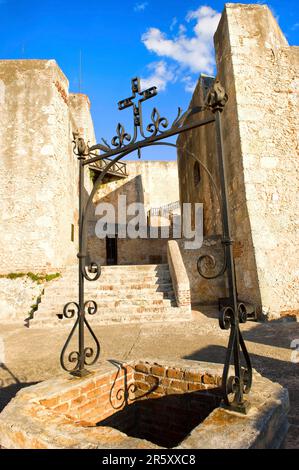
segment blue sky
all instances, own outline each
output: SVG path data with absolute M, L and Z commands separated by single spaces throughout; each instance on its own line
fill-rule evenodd
M 113 137 L 116 125 L 119 120 L 130 128 L 130 110 L 117 111 L 117 101 L 130 95 L 130 78 L 136 76 L 141 76 L 144 86 L 151 84 L 158 86 L 160 91 L 157 97 L 143 105 L 149 111 L 155 104 L 161 113 L 171 119 L 175 117 L 178 105 L 186 109 L 191 98 L 192 90 L 200 72 L 213 73 L 213 60 L 212 35 L 224 5 L 224 1 L 214 0 L 202 1 L 198 0 L 116 0 L 112 1 L 90 0 L 0 0 L 0 59 L 55 59 L 70 81 L 70 91 L 79 92 L 79 64 L 80 50 L 82 55 L 82 78 L 81 91 L 91 97 L 92 111 L 97 139 Z M 299 45 L 299 18 L 297 0 L 271 0 L 269 5 L 277 18 L 280 26 L 291 45 Z M 145 151 L 144 158 L 151 159 L 168 159 L 175 158 L 174 151 L 160 147 Z M 263 3 L 251 1 L 242 3 Z

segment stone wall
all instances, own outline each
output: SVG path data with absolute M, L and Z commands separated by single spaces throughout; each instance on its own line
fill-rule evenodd
M 177 161 L 126 161 L 128 178 L 109 181 L 101 184 L 95 196 L 92 209 L 89 220 L 89 233 L 88 242 L 89 250 L 92 259 L 99 262 L 103 265 L 106 264 L 106 241 L 102 239 L 97 238 L 95 234 L 95 227 L 99 216 L 94 215 L 97 204 L 102 203 L 111 203 L 115 209 L 116 219 L 118 216 L 118 196 L 126 196 L 127 208 L 131 203 L 135 202 L 144 204 L 144 218 L 147 219 L 147 211 L 152 208 L 160 207 L 179 200 L 177 165 Z M 146 264 L 167 263 L 167 239 L 159 239 L 141 238 L 134 239 L 124 238 L 118 238 L 117 242 L 118 260 L 118 264 Z M 153 217 L 151 221 L 151 225 L 167 225 L 168 221 L 164 218 Z M 133 215 L 127 216 L 127 222 L 131 219 Z
M 289 46 L 268 7 L 261 5 L 226 4 L 224 11 L 214 38 L 218 76 L 227 91 L 229 99 L 222 116 L 225 154 L 227 162 L 228 182 L 228 193 L 231 212 L 232 232 L 235 243 L 235 260 L 238 292 L 241 299 L 255 303 L 264 314 L 275 317 L 286 312 L 296 312 L 298 308 L 298 230 L 296 196 L 298 189 L 298 146 L 296 130 L 298 126 L 298 100 L 296 92 L 298 88 L 298 68 L 299 48 Z M 188 168 L 182 152 L 179 156 L 179 174 L 182 181 L 181 196 L 183 201 L 196 198 L 202 203 L 207 193 L 207 200 L 204 206 L 206 235 L 217 234 L 220 228 L 213 220 L 219 212 L 215 195 L 210 195 L 204 175 L 198 189 L 192 186 L 192 174 L 187 172 Z M 183 143 L 205 161 L 217 180 L 213 147 L 211 143 L 212 127 L 207 131 L 205 142 L 198 143 L 200 130 L 190 132 Z M 194 103 L 200 99 L 200 83 L 193 97 Z M 204 288 L 201 299 L 205 300 Z M 208 285 L 209 280 L 202 285 Z
M 0 272 L 4 274 L 15 272 L 53 272 L 76 260 L 77 244 L 76 238 L 78 217 L 77 202 L 78 193 L 77 182 L 77 161 L 73 154 L 72 141 L 72 132 L 78 129 L 82 131 L 90 141 L 94 140 L 93 128 L 87 104 L 87 96 L 68 94 L 68 81 L 54 60 L 1 60 L 0 65 L 0 135 L 1 219 L 0 250 L 2 254 L 0 268 Z M 75 235 L 75 240 L 71 240 L 72 231 Z

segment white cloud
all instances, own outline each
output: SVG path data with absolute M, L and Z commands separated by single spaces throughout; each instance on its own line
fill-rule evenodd
M 173 67 L 167 65 L 166 61 L 161 60 L 161 61 L 151 63 L 147 66 L 151 74 L 146 78 L 141 78 L 141 88 L 144 89 L 148 88 L 152 86 L 155 86 L 161 91 L 165 90 L 167 83 L 175 81 L 175 72 Z
M 194 90 L 196 86 L 197 81 L 192 76 L 188 75 L 186 76 L 184 76 L 181 80 L 182 84 L 183 82 L 184 84 L 185 91 L 193 93 Z
M 190 76 L 190 80 L 186 80 L 186 72 L 189 74 L 201 73 L 213 74 L 215 65 L 214 58 L 213 37 L 221 16 L 221 14 L 208 6 L 200 6 L 197 10 L 189 11 L 185 19 L 187 23 L 179 25 L 177 34 L 170 37 L 158 28 L 151 27 L 143 34 L 141 39 L 147 49 L 163 59 L 165 65 L 170 61 L 176 64 L 176 73 L 171 72 L 174 78 L 164 81 L 164 89 L 168 81 L 175 79 L 179 79 L 185 83 L 185 88 L 189 91 L 193 90 L 193 86 L 194 78 Z M 173 18 L 171 31 L 176 24 Z M 189 27 L 192 23 L 192 29 Z
M 134 7 L 134 11 L 140 12 L 138 11 L 144 11 L 147 6 L 148 6 L 148 2 L 143 2 L 141 3 L 136 3 Z

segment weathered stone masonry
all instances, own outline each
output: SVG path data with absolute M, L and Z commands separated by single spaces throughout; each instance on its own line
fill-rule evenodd
M 281 314 L 298 312 L 298 240 L 298 131 L 298 70 L 299 48 L 289 46 L 268 7 L 261 5 L 226 4 L 221 20 L 214 38 L 218 75 L 229 96 L 223 115 L 224 148 L 227 161 L 228 184 L 232 226 L 235 243 L 237 284 L 239 297 L 246 301 L 254 302 L 264 314 L 275 317 Z M 202 181 L 197 189 L 192 182 L 192 165 L 181 151 L 179 155 L 179 172 L 181 197 L 183 201 L 196 200 L 204 202 L 206 236 L 219 234 L 219 225 L 215 221 L 215 214 L 219 214 L 217 199 L 211 192 L 206 175 L 202 171 Z M 196 130 L 181 138 L 179 142 L 196 153 L 216 176 L 213 140 L 213 126 L 206 130 Z M 209 290 L 214 282 L 203 280 L 197 283 L 195 270 L 191 280 L 193 300 L 199 302 L 211 301 L 211 296 L 205 297 L 205 285 Z M 201 87 L 199 83 L 193 97 L 193 104 L 201 100 Z M 193 254 L 184 253 L 188 261 Z
M 78 214 L 77 207 L 77 163 L 72 151 L 72 132 L 81 128 L 92 143 L 94 139 L 93 128 L 86 95 L 68 95 L 68 81 L 54 60 L 1 60 L 0 66 L 0 175 L 2 183 L 0 188 L 1 206 L 1 232 L 0 239 L 1 261 L 1 273 L 54 271 L 64 266 L 76 256 L 76 239 L 71 240 L 72 226 L 75 237 Z

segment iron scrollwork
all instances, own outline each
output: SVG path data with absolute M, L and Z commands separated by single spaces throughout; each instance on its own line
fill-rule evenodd
M 217 264 L 215 255 L 210 254 L 206 254 L 200 255 L 197 261 L 197 268 L 198 272 L 203 278 L 208 280 L 215 279 L 223 275 L 227 268 L 227 257 L 225 248 L 223 248 L 223 260 L 222 265 L 218 271 L 213 272 L 216 268 Z
M 127 367 L 132 367 L 127 365 L 127 363 L 124 367 L 123 363 L 115 360 L 110 360 L 111 363 L 116 366 L 118 370 L 114 379 L 113 384 L 110 390 L 109 400 L 111 405 L 114 409 L 118 410 L 139 399 L 141 399 L 149 395 L 156 390 L 159 385 L 159 378 L 152 376 L 154 382 L 147 391 L 141 394 L 135 395 L 137 388 L 136 384 L 134 382 L 128 383 L 127 374 Z M 119 384 L 118 379 L 121 372 L 123 372 L 123 386 L 117 389 L 117 390 L 114 396 L 114 388 Z M 115 398 L 115 400 L 112 399 Z
M 82 269 L 82 274 L 87 281 L 96 281 L 101 275 L 101 268 L 100 264 L 95 262 L 91 262 L 87 265 L 86 266 L 85 261 L 87 257 L 87 255 L 86 254 L 83 258 Z M 92 274 L 91 276 L 89 275 Z
M 96 302 L 92 300 L 93 301 L 85 301 L 83 312 L 80 312 L 79 304 L 75 302 L 69 302 L 64 306 L 63 313 L 60 318 L 63 317 L 69 319 L 73 318 L 77 314 L 76 320 L 61 352 L 60 361 L 62 367 L 65 371 L 75 374 L 80 370 L 80 366 L 89 365 L 93 365 L 97 360 L 100 354 L 100 345 L 98 340 L 91 328 L 85 316 L 86 314 L 93 315 L 97 313 L 97 306 Z M 80 352 L 80 344 L 78 350 L 67 353 L 67 349 L 74 334 L 82 319 L 90 334 L 94 341 L 95 345 L 94 347 L 85 347 Z
M 230 330 L 230 334 L 222 379 L 222 385 L 224 392 L 224 398 L 225 404 L 229 406 L 233 409 L 240 412 L 246 413 L 248 409 L 248 402 L 244 401 L 243 394 L 247 395 L 250 391 L 252 383 L 252 368 L 250 358 L 238 324 L 239 322 L 244 323 L 246 320 L 243 314 L 247 312 L 243 303 L 238 303 L 238 321 L 236 321 L 236 316 L 234 310 L 230 305 L 225 307 L 220 311 L 219 324 L 221 329 Z M 240 361 L 232 360 L 234 356 L 239 355 L 241 348 L 245 362 L 245 367 L 241 366 Z M 229 368 L 232 361 L 234 362 L 235 370 L 235 375 L 229 375 Z

